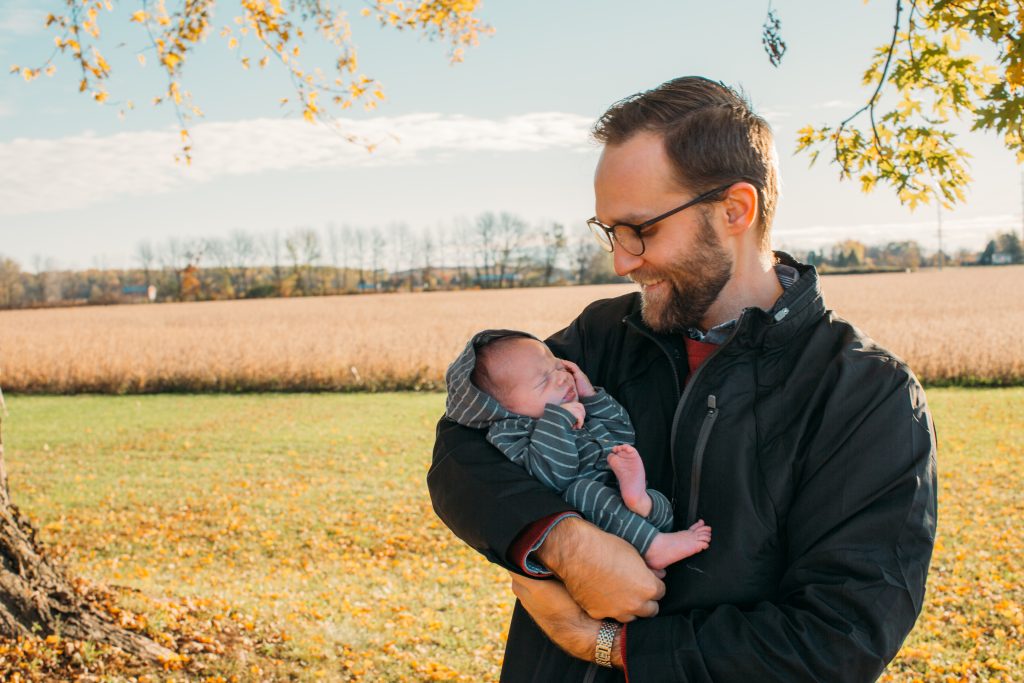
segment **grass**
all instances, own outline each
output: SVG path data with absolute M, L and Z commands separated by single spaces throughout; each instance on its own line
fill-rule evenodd
M 0 388 L 9 393 L 114 393 L 292 391 L 368 391 L 443 389 L 443 371 L 473 333 L 485 328 L 506 327 L 528 330 L 543 337 L 565 326 L 589 302 L 634 291 L 633 285 L 598 286 L 324 297 L 15 311 L 0 311 Z M 1024 307 L 1018 294 L 1024 287 L 1024 265 L 995 268 L 957 268 L 925 272 L 822 277 L 826 303 L 906 361 L 926 384 L 999 386 L 1024 384 Z
M 111 588 L 119 605 L 139 614 L 151 633 L 176 635 L 185 619 L 204 636 L 190 640 L 194 659 L 183 671 L 132 671 L 151 680 L 272 681 L 496 680 L 512 600 L 503 573 L 460 544 L 433 516 L 424 485 L 436 420 L 444 406 L 441 394 L 362 395 L 321 394 L 11 397 L 4 428 L 13 500 L 40 525 L 43 540 L 57 547 L 74 574 Z M 927 392 L 939 432 L 940 530 L 924 614 L 883 681 L 1024 680 L 1024 549 L 1017 523 L 1024 511 L 1024 388 L 1004 389 L 934 389 Z M 128 680 L 124 671 L 108 665 L 105 680 Z

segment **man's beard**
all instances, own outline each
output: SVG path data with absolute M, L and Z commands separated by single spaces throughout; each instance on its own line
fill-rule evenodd
M 681 331 L 691 327 L 699 327 L 705 315 L 731 277 L 733 263 L 729 253 L 722 245 L 708 219 L 702 215 L 699 224 L 699 230 L 693 245 L 672 264 L 663 270 L 641 269 L 630 274 L 630 279 L 640 283 L 648 283 L 665 280 L 669 287 L 659 287 L 659 291 L 651 293 L 642 287 L 642 319 L 653 331 L 664 333 Z

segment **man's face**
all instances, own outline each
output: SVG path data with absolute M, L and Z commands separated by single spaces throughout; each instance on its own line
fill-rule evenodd
M 630 278 L 641 286 L 644 321 L 655 331 L 668 332 L 701 326 L 703 318 L 731 277 L 733 260 L 717 234 L 706 206 L 698 205 L 667 218 L 644 231 L 645 252 L 640 256 L 632 256 L 617 246 L 614 251 L 615 272 Z M 639 224 L 692 198 L 696 193 L 680 189 L 674 179 L 671 165 L 664 151 L 661 136 L 641 131 L 622 144 L 606 146 L 594 176 L 598 219 L 609 225 L 620 222 Z

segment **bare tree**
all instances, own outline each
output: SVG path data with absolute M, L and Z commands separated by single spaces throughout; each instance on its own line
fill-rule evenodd
M 559 223 L 551 223 L 543 229 L 543 285 L 547 287 L 551 284 L 556 265 L 562 253 L 566 247 L 566 242 L 564 226 Z
M 372 273 L 372 287 L 375 292 L 378 288 L 378 279 L 387 242 L 379 228 L 374 227 L 371 231 L 370 240 L 371 265 Z
M 396 223 L 389 226 L 387 230 L 389 241 L 392 267 L 389 279 L 392 283 L 392 288 L 396 290 L 400 289 L 402 284 L 401 274 L 406 270 L 406 265 L 410 265 L 408 276 L 410 280 L 410 289 L 412 289 L 411 279 L 412 279 L 410 254 L 412 250 L 412 239 L 407 223 Z
M 424 289 L 433 288 L 429 283 L 434 279 L 432 270 L 436 251 L 435 239 L 430 230 L 426 230 L 421 234 L 420 245 L 420 251 L 422 258 L 422 269 L 421 274 L 422 286 Z
M 497 257 L 495 261 L 498 287 L 504 287 L 510 276 L 515 274 L 517 261 L 519 260 L 526 236 L 526 222 L 519 217 L 508 212 L 502 212 L 498 217 L 495 224 L 495 233 L 497 249 Z
M 478 281 L 487 286 L 493 286 L 495 275 L 495 266 L 498 259 L 497 248 L 497 229 L 498 217 L 492 212 L 485 212 L 477 217 L 475 224 L 476 232 L 475 236 L 476 256 L 482 263 L 482 268 L 478 267 Z
M 313 270 L 321 255 L 320 239 L 317 232 L 309 228 L 302 228 L 294 231 L 285 241 L 286 250 L 292 262 L 298 286 L 303 295 L 315 293 L 313 282 Z
M 339 233 L 335 225 L 332 222 L 327 229 L 327 239 L 328 251 L 333 269 L 333 273 L 331 289 L 331 293 L 337 293 L 341 287 L 340 280 L 339 255 L 343 247 L 343 238 Z
M 250 289 L 249 270 L 253 266 L 258 250 L 257 242 L 250 233 L 242 230 L 235 230 L 230 235 L 227 244 L 234 273 L 233 277 L 235 284 L 236 293 L 240 296 L 244 296 Z
M 580 236 L 576 241 L 573 251 L 573 259 L 576 270 L 576 280 L 578 285 L 587 284 L 591 281 L 592 272 L 595 257 L 600 256 L 604 251 L 588 236 Z
M 154 248 L 152 244 L 148 239 L 138 243 L 136 248 L 135 257 L 143 271 L 146 286 L 151 284 L 151 270 L 155 260 Z
M 366 252 L 368 244 L 368 240 L 366 232 L 363 228 L 353 228 L 352 245 L 352 250 L 354 254 L 358 271 L 358 278 L 357 287 L 360 291 L 366 286 L 365 271 Z
M 283 243 L 280 232 L 277 229 L 264 235 L 262 239 L 262 246 L 264 253 L 268 259 L 270 264 L 275 288 L 277 295 L 280 296 L 284 294 L 283 290 L 284 280 L 283 276 L 282 259 L 284 254 Z

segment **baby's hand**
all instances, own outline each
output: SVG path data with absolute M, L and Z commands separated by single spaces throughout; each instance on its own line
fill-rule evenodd
M 580 397 L 590 397 L 595 395 L 595 391 L 589 379 L 583 371 L 574 363 L 570 361 L 562 359 L 562 363 L 565 369 L 570 372 L 575 382 L 577 395 Z
M 583 427 L 586 414 L 585 407 L 579 401 L 572 401 L 561 404 L 561 407 L 572 413 L 576 419 L 576 421 L 573 426 L 573 429 L 579 429 Z

